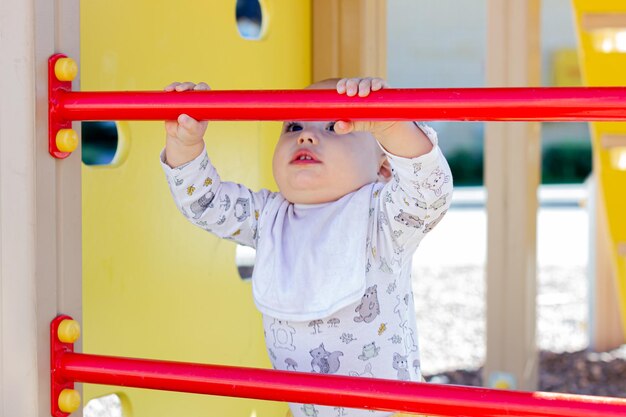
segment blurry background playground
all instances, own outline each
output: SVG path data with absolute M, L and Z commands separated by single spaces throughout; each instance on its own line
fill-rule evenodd
M 589 264 L 593 242 L 588 203 L 592 165 L 592 149 L 588 124 L 579 122 L 541 124 L 541 186 L 539 191 L 538 246 L 537 344 L 541 352 L 539 389 L 626 397 L 626 383 L 621 381 L 625 366 L 626 349 L 619 349 L 603 354 L 589 353 L 589 280 L 594 273 Z M 436 232 L 425 240 L 415 259 L 414 288 L 419 319 L 423 370 L 433 382 L 483 385 L 480 369 L 485 357 L 485 303 L 486 217 L 483 181 L 484 123 L 434 122 L 453 172 L 457 188 L 451 210 Z M 445 0 L 431 1 L 387 0 L 387 71 L 390 85 L 406 88 L 485 87 L 486 2 L 482 0 Z M 541 11 L 541 86 L 581 86 L 581 77 L 573 12 L 570 0 L 543 0 Z M 105 164 L 111 161 L 116 150 L 116 128 L 113 122 L 82 124 L 84 164 Z M 260 32 L 263 17 L 257 1 L 239 1 L 237 11 L 241 36 L 253 38 Z M 463 10 L 463 13 L 449 13 L 453 9 Z
M 589 125 L 585 123 L 541 123 L 541 180 L 537 226 L 538 283 L 537 288 L 537 344 L 540 350 L 539 390 L 626 397 L 626 351 L 624 347 L 600 354 L 590 352 L 590 315 L 593 315 L 594 235 L 593 213 L 590 209 L 592 154 Z M 434 123 L 441 137 L 457 186 L 452 208 L 437 232 L 425 240 L 415 258 L 414 290 L 417 300 L 423 368 L 434 382 L 480 385 L 485 383 L 481 371 L 485 356 L 485 288 L 486 232 L 485 191 L 483 187 L 483 123 Z M 388 71 L 391 84 L 414 87 L 482 87 L 485 79 L 485 2 L 472 0 L 427 2 L 393 1 L 389 3 Z M 574 15 L 570 0 L 545 0 L 541 6 L 541 86 L 581 86 L 581 80 Z M 448 13 L 453 8 L 461 9 L 464 13 Z

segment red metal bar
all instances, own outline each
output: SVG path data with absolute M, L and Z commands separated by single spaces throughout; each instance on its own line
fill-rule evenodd
M 74 381 L 63 378 L 58 369 L 58 358 L 63 354 L 69 352 L 74 352 L 74 344 L 61 342 L 57 336 L 60 323 L 66 319 L 71 319 L 71 317 L 66 315 L 59 315 L 51 322 L 50 331 L 50 371 L 51 383 L 50 387 L 51 413 L 52 417 L 66 417 L 70 414 L 64 412 L 59 409 L 58 400 L 60 393 L 65 389 L 74 389 Z
M 71 82 L 58 80 L 55 74 L 54 68 L 57 61 L 61 58 L 65 58 L 67 55 L 59 54 L 54 54 L 48 61 L 48 96 L 49 94 L 48 111 L 49 115 L 48 120 L 48 133 L 49 137 L 48 141 L 49 153 L 54 157 L 60 159 L 68 157 L 70 153 L 60 151 L 56 144 L 56 135 L 59 130 L 64 128 L 71 129 L 71 119 L 65 119 L 59 116 L 57 110 L 59 104 L 57 100 L 59 93 L 71 90 Z
M 51 108 L 61 119 L 72 120 L 163 120 L 174 119 L 181 113 L 186 113 L 198 119 L 211 120 L 420 120 L 477 121 L 582 121 L 626 120 L 626 87 L 573 87 L 569 88 L 481 88 L 459 89 L 388 89 L 372 93 L 367 98 L 347 97 L 330 90 L 233 91 L 149 92 L 89 92 L 57 91 Z
M 626 399 L 534 392 L 520 392 L 456 386 L 448 386 L 377 379 L 234 367 L 111 357 L 67 352 L 58 356 L 56 366 L 57 377 L 72 381 L 214 395 L 383 410 L 401 411 L 433 415 L 490 417 L 501 416 L 574 417 L 623 417 L 626 413 Z

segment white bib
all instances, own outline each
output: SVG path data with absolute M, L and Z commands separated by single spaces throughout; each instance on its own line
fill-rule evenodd
M 361 299 L 365 290 L 366 256 L 366 243 L 369 221 L 369 212 L 374 182 L 334 202 L 310 205 L 302 204 L 292 204 L 279 196 L 267 206 L 260 220 L 256 259 L 252 278 L 253 294 L 256 305 L 262 313 L 282 320 L 305 321 L 326 317 L 343 308 Z

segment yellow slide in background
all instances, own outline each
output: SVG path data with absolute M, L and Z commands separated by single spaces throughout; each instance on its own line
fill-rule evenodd
M 240 279 L 235 262 L 235 244 L 220 239 L 190 224 L 176 209 L 158 160 L 165 139 L 163 122 L 119 122 L 118 127 L 120 146 L 113 166 L 82 166 L 83 214 L 83 321 L 85 353 L 252 367 L 270 367 L 265 348 L 261 318 L 252 301 L 250 282 Z M 264 33 L 258 41 L 241 38 L 236 24 L 235 1 L 201 0 L 106 0 L 80 3 L 81 24 L 80 89 L 84 91 L 113 90 L 159 90 L 173 81 L 205 81 L 215 89 L 303 89 L 311 80 L 311 5 L 309 1 L 262 0 Z M 274 187 L 271 172 L 271 156 L 281 123 L 240 123 L 210 122 L 205 141 L 209 154 L 224 180 L 242 182 L 254 190 Z M 112 393 L 118 394 L 124 405 L 124 417 L 217 416 L 223 417 L 284 416 L 288 406 L 274 402 L 102 386 L 85 385 L 85 401 Z
M 594 171 L 598 181 L 598 206 L 605 211 L 599 215 L 607 219 L 609 240 L 608 244 L 613 272 L 616 281 L 624 334 L 626 334 L 626 122 L 590 122 L 592 136 L 594 159 Z M 626 86 L 626 0 L 573 0 L 574 11 L 579 41 L 579 56 L 584 86 Z

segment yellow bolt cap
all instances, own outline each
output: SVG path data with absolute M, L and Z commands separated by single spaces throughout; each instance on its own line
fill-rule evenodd
M 69 389 L 63 389 L 60 394 L 58 398 L 58 406 L 61 411 L 65 413 L 71 413 L 75 411 L 80 407 L 81 401 L 80 395 L 77 390 Z
M 76 63 L 73 59 L 65 57 L 58 59 L 55 63 L 55 69 L 54 67 L 55 74 L 58 80 L 63 81 L 72 81 L 76 77 L 78 72 L 78 68 Z
M 507 390 L 511 388 L 510 384 L 506 381 L 502 380 L 495 381 L 494 388 L 499 389 Z
M 73 152 L 77 148 L 78 144 L 78 136 L 76 132 L 72 129 L 61 129 L 57 132 L 56 139 L 56 144 L 58 149 L 62 152 Z
M 60 341 L 64 343 L 74 343 L 80 336 L 80 326 L 78 322 L 70 319 L 66 319 L 61 321 L 58 328 L 57 334 Z

